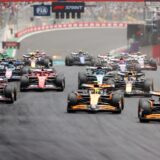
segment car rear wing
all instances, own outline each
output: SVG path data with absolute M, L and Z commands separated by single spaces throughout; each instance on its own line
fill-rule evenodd
M 94 83 L 96 84 L 82 84 L 82 87 L 90 89 L 91 88 L 92 89 L 93 88 L 106 89 L 111 88 L 115 88 L 115 85 L 113 84 L 100 84 Z
M 86 69 L 87 71 L 92 70 L 90 71 L 95 71 L 100 68 L 96 67 L 87 67 Z M 107 71 L 112 71 L 112 68 L 110 67 L 100 67 L 102 70 Z
M 25 58 L 30 58 L 32 56 L 28 55 L 26 55 L 26 54 L 22 56 Z
M 99 58 L 103 58 L 101 59 L 106 58 L 104 59 L 109 58 L 109 55 L 105 54 L 106 55 L 100 55 L 100 54 L 96 57 Z
M 160 97 L 160 91 L 150 91 L 149 93 L 151 94 L 149 95 L 156 96 Z
M 145 75 L 145 73 L 141 72 L 139 73 L 135 71 L 134 70 L 133 74 L 131 73 L 135 78 L 136 77 L 140 77 Z M 126 77 L 124 76 L 131 74 L 129 73 L 131 72 L 118 72 L 118 76 L 119 75 L 122 77 Z M 134 73 L 135 72 L 135 75 Z

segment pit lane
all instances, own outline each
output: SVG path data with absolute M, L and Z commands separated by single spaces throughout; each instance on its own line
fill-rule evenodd
M 65 74 L 66 80 L 66 88 L 64 92 L 33 92 L 19 93 L 18 100 L 14 105 L 6 104 L 0 104 L 0 156 L 4 160 L 77 160 L 139 160 L 148 159 L 159 160 L 160 155 L 159 148 L 160 129 L 158 123 L 140 124 L 137 117 L 137 98 L 130 98 L 125 100 L 125 108 L 121 115 L 117 115 L 104 113 L 96 114 L 88 114 L 84 113 L 68 114 L 66 112 L 67 96 L 69 92 L 77 89 L 77 78 L 78 72 L 85 68 L 83 67 L 74 67 L 56 66 L 57 71 Z M 42 49 L 51 55 L 58 54 L 64 57 L 72 51 L 79 49 L 85 50 L 94 55 L 119 47 L 123 46 L 127 44 L 126 37 L 126 29 L 85 29 L 87 30 L 60 31 L 43 33 L 32 36 L 22 41 L 21 48 L 17 53 L 17 57 L 21 57 L 27 50 L 38 49 Z M 151 71 L 146 72 L 148 77 L 154 77 L 155 87 L 156 89 L 160 88 L 159 83 L 160 79 L 159 68 L 157 72 Z

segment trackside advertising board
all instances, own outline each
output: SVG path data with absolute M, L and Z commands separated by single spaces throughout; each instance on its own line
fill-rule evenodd
M 10 48 L 15 48 L 19 49 L 20 47 L 20 43 L 15 41 L 3 41 L 2 43 L 2 47 L 3 49 Z
M 53 2 L 52 5 L 52 12 L 77 12 L 75 13 L 80 12 L 84 12 L 85 4 L 84 2 L 75 2 L 77 3 L 73 2 Z
M 51 15 L 50 10 L 51 5 L 50 7 L 50 5 L 46 5 L 42 4 L 43 5 L 35 5 L 33 6 L 33 10 L 34 16 L 50 16 Z

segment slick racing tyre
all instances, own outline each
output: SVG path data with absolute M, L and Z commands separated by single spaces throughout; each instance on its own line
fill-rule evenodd
M 152 67 L 154 67 L 154 70 L 157 70 L 157 63 L 155 59 L 151 59 L 149 62 Z
M 24 91 L 29 85 L 29 78 L 26 76 L 22 76 L 20 82 L 20 91 Z
M 10 103 L 14 103 L 15 99 L 16 101 L 15 89 L 10 85 L 6 86 L 4 89 L 4 93 L 5 97 L 10 99 Z
M 135 67 L 135 71 L 140 72 L 141 72 L 141 66 L 138 64 L 136 64 Z
M 146 79 L 144 82 L 144 90 L 145 92 L 149 92 L 154 90 L 153 84 L 153 80 L 151 79 Z
M 78 89 L 82 89 L 83 87 L 81 85 L 87 82 L 87 77 L 85 73 L 83 72 L 79 72 L 78 75 Z
M 29 59 L 25 59 L 24 62 L 25 66 L 30 66 L 31 65 L 31 61 Z
M 70 93 L 68 96 L 68 101 L 67 112 L 69 113 L 73 113 L 76 111 L 72 110 L 72 106 L 77 104 L 78 100 L 77 102 L 77 95 L 76 97 L 75 93 Z
M 142 99 L 140 99 L 139 102 L 138 111 L 138 115 L 139 121 L 145 123 L 145 122 L 149 122 L 149 120 L 145 118 L 145 115 L 151 114 L 152 110 L 151 112 L 151 104 L 149 102 Z
M 26 66 L 24 67 L 23 67 L 21 71 L 22 73 L 22 75 L 27 74 L 28 74 L 32 71 L 30 71 L 30 67 Z
M 106 84 L 113 85 L 114 87 L 115 83 L 113 79 L 110 79 L 106 81 Z
M 122 110 L 124 107 L 122 96 L 119 94 L 113 94 L 112 99 L 112 105 L 116 107 L 116 109 L 113 113 L 119 114 L 123 111 Z
M 44 68 L 49 68 L 50 64 L 50 63 L 49 59 L 45 58 L 43 61 L 42 66 L 46 67 Z
M 92 57 L 91 56 L 90 65 L 90 66 L 94 66 L 96 62 L 96 59 Z
M 51 57 L 48 57 L 49 62 L 51 67 L 53 66 L 53 61 Z
M 56 80 L 56 84 L 59 88 L 60 87 L 59 91 L 64 91 L 65 87 L 65 79 L 63 75 L 57 75 Z
M 71 56 L 67 56 L 65 59 L 65 65 L 68 66 L 72 66 L 73 58 Z

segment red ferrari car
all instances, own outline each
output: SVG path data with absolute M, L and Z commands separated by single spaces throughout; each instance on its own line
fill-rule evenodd
M 30 90 L 34 90 L 38 89 L 43 90 L 56 90 L 63 91 L 65 87 L 65 79 L 64 75 L 60 74 L 56 74 L 58 73 L 53 69 L 45 69 L 41 68 L 43 69 L 36 69 L 32 70 L 27 74 L 22 76 L 21 78 L 20 85 L 20 89 L 21 91 Z

